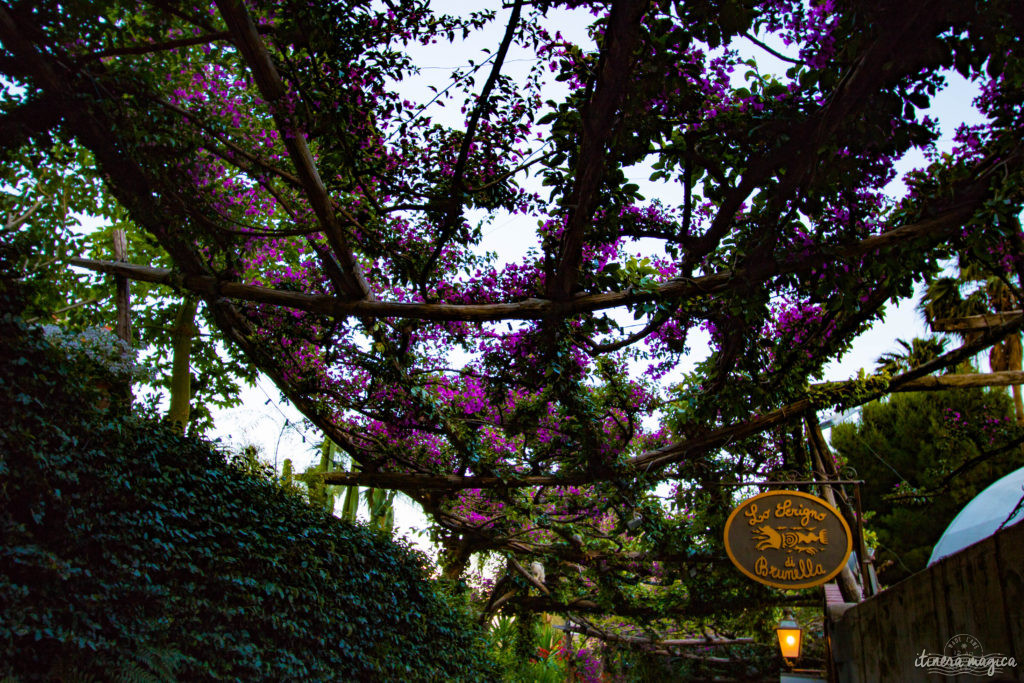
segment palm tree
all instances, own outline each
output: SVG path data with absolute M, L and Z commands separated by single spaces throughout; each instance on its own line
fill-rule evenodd
M 335 499 L 344 495 L 341 512 L 341 519 L 354 523 L 357 519 L 360 492 L 358 485 L 340 486 L 326 485 L 316 474 L 330 472 L 335 465 L 334 455 L 339 453 L 339 449 L 329 438 L 325 438 L 321 448 L 321 457 L 319 465 L 308 468 L 300 479 L 306 483 L 310 502 L 333 514 Z M 363 493 L 369 514 L 370 526 L 388 534 L 392 534 L 394 523 L 394 508 L 395 492 L 381 489 L 367 488 Z M 358 464 L 350 460 L 351 471 L 358 471 Z
M 959 273 L 956 277 L 937 278 L 930 283 L 918 308 L 929 325 L 934 325 L 935 321 L 946 318 L 959 318 L 977 315 L 1006 312 L 1015 309 L 1020 305 L 1011 289 L 1004 280 L 987 274 L 977 263 L 969 262 L 962 254 Z M 1020 332 L 1009 335 L 989 349 L 989 361 L 992 372 L 1022 369 L 1022 346 Z M 1024 403 L 1019 384 L 1011 387 L 1018 422 L 1024 425 Z M 976 340 L 985 330 L 964 330 L 952 332 L 966 343 Z
M 392 533 L 394 525 L 394 506 L 395 490 L 389 490 L 369 488 L 364 493 L 369 511 L 371 527 L 389 535 Z
M 299 479 L 306 484 L 310 503 L 325 510 L 328 514 L 333 514 L 335 500 L 338 494 L 338 487 L 326 484 L 322 479 L 315 475 L 330 472 L 334 465 L 332 456 L 335 448 L 333 443 L 329 439 L 325 439 L 321 447 L 321 457 L 319 463 L 306 469 Z
M 934 359 L 941 355 L 945 350 L 946 340 L 934 335 L 926 338 L 915 337 L 910 343 L 902 339 L 897 339 L 897 343 L 902 347 L 903 351 L 892 351 L 883 354 L 876 359 L 876 371 L 881 372 L 887 372 L 892 375 L 908 371 Z

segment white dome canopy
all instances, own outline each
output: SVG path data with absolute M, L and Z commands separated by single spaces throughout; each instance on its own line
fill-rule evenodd
M 1024 520 L 1024 506 L 1016 508 L 1024 495 L 1024 468 L 1021 468 L 996 481 L 972 499 L 951 522 L 935 546 L 928 563 L 930 565 L 947 556 L 955 553 L 996 533 L 1002 525 L 1009 526 Z M 1012 513 L 1014 518 L 1008 520 Z

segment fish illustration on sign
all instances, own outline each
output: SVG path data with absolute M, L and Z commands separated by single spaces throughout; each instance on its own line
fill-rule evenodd
M 809 544 L 817 543 L 823 546 L 829 544 L 825 528 L 816 533 L 811 530 L 804 532 L 784 530 L 780 531 L 765 524 L 756 529 L 755 537 L 757 550 L 777 549 L 804 552 L 812 556 L 824 548 L 816 548 Z

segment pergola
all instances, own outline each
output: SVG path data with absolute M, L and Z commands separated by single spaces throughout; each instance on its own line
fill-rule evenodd
M 58 135 L 90 150 L 111 194 L 171 257 L 173 268 L 80 257 L 74 265 L 199 295 L 214 323 L 359 469 L 323 472 L 324 483 L 401 489 L 425 507 L 437 525 L 448 577 L 459 578 L 474 552 L 500 552 L 509 565 L 484 608 L 729 620 L 744 609 L 811 600 L 762 589 L 725 570 L 718 525 L 734 501 L 723 484 L 798 472 L 802 479 L 837 480 L 839 472 L 817 437 L 817 410 L 861 404 L 892 392 L 1021 383 L 1021 374 L 933 376 L 1024 328 L 1020 313 L 993 320 L 962 346 L 902 374 L 815 384 L 823 366 L 954 252 L 968 252 L 1009 283 L 1022 283 L 1020 224 L 1022 152 L 1020 42 L 1024 19 L 1015 3 L 993 3 L 980 13 L 956 1 L 805 6 L 798 3 L 594 3 L 593 49 L 573 44 L 556 34 L 559 3 L 521 0 L 470 18 L 434 17 L 421 4 L 217 3 L 215 13 L 156 0 L 148 3 L 0 3 L 0 74 L 18 87 L 0 119 L 0 146 L 8 151 Z M 949 68 L 984 84 L 987 125 L 958 134 L 956 149 L 907 181 L 909 193 L 897 203 L 884 198 L 895 158 L 938 137 L 923 112 Z M 417 72 L 405 49 L 482 29 L 500 19 L 502 38 L 484 62 L 455 71 L 434 100 L 466 105 L 459 126 L 431 122 L 429 102 L 403 102 L 402 82 Z M 470 221 L 512 214 L 536 223 L 535 250 L 505 266 L 474 251 L 482 232 Z M 786 62 L 787 74 L 763 73 L 727 52 L 742 43 Z M 638 167 L 656 176 L 667 202 L 648 202 L 628 177 Z M 678 371 L 694 341 L 710 339 L 711 355 L 690 372 Z M 534 52 L 535 67 L 510 75 L 510 50 Z M 566 85 L 548 103 L 549 76 Z M 591 3 L 567 3 L 582 17 Z M 545 579 L 525 568 L 541 561 Z

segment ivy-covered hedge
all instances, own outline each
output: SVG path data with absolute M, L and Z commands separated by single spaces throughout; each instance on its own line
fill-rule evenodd
M 150 680 L 485 680 L 495 678 L 480 631 L 425 576 L 425 557 L 363 527 L 347 525 L 313 508 L 237 458 L 232 460 L 201 442 L 175 435 L 156 421 L 119 411 L 116 395 L 55 350 L 41 334 L 0 313 L 0 679 L 31 680 L 145 679 Z

